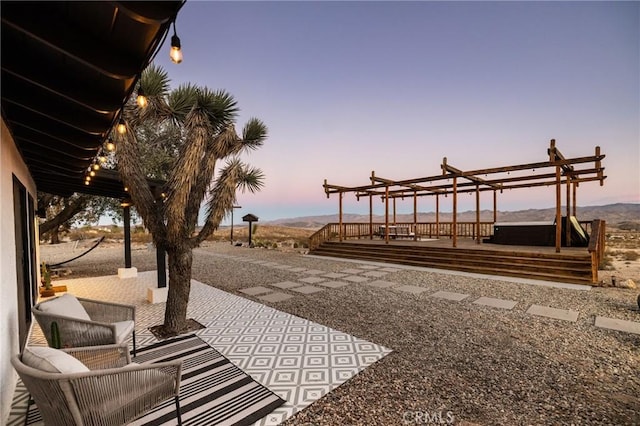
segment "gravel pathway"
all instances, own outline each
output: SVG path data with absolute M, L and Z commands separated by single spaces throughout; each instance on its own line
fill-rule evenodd
M 259 295 L 249 296 L 239 290 L 249 287 L 261 286 L 296 296 L 284 301 L 265 304 L 390 348 L 395 351 L 284 423 L 292 425 L 312 424 L 323 425 L 365 424 L 382 425 L 442 423 L 495 425 L 500 424 L 640 424 L 640 335 L 606 330 L 594 326 L 595 315 L 640 322 L 640 316 L 635 301 L 638 291 L 609 288 L 594 288 L 588 291 L 567 290 L 441 273 L 412 270 L 398 270 L 377 278 L 402 285 L 426 289 L 418 294 L 401 291 L 396 287 L 382 288 L 355 282 L 335 289 L 319 286 L 323 291 L 307 295 L 273 286 L 279 283 L 356 268 L 363 263 L 343 262 L 272 250 L 243 248 L 221 243 L 209 243 L 194 253 L 193 279 L 260 302 Z M 122 249 L 102 248 L 69 265 L 73 272 L 72 277 L 114 274 L 117 267 L 122 265 Z M 570 322 L 526 314 L 532 304 L 579 311 L 577 322 Z M 133 264 L 140 270 L 155 269 L 155 253 L 142 248 L 133 252 Z M 472 303 L 479 297 L 499 298 L 518 302 L 511 311 Z M 436 291 L 451 291 L 470 295 L 462 301 L 452 301 L 431 297 Z M 268 266 L 255 261 L 272 262 Z

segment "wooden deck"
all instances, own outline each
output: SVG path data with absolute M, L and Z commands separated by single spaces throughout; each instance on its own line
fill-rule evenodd
M 492 275 L 510 276 L 558 282 L 585 284 L 594 284 L 591 255 L 586 247 L 563 247 L 560 253 L 556 253 L 555 247 L 506 245 L 483 243 L 479 244 L 471 238 L 457 238 L 457 247 L 453 248 L 451 238 L 411 240 L 391 240 L 387 243 L 378 237 L 363 237 L 358 239 L 324 241 L 319 247 L 312 250 L 311 254 L 434 268 Z

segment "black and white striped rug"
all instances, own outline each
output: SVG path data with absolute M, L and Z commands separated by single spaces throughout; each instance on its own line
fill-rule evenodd
M 180 403 L 182 415 L 182 421 L 185 426 L 192 425 L 251 425 L 284 403 L 285 401 L 257 382 L 237 367 L 221 354 L 195 335 L 187 335 L 160 342 L 138 350 L 133 361 L 141 364 L 174 360 L 179 359 L 183 361 L 180 391 Z M 151 412 L 131 423 L 131 425 L 147 426 L 176 425 L 175 402 L 171 398 Z M 34 413 L 35 406 L 30 406 L 27 424 L 34 424 L 41 420 L 39 413 Z

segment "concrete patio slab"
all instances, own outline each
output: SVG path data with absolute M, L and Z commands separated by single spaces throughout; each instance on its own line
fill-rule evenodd
M 294 267 L 290 269 L 288 269 L 292 272 L 303 272 L 308 271 L 308 269 L 303 267 Z
M 320 282 L 316 284 L 318 285 L 330 288 L 338 288 L 343 287 L 349 285 L 349 283 L 338 281 L 328 281 L 324 282 Z
M 254 296 L 257 295 L 269 293 L 274 291 L 270 289 L 262 286 L 258 286 L 256 287 L 251 287 L 239 290 L 241 291 L 239 292 L 245 293 L 245 294 Z
M 567 321 L 576 322 L 579 316 L 579 312 L 570 310 L 561 309 L 538 305 L 532 305 L 526 312 L 529 314 Z
M 416 286 L 408 285 L 404 285 L 399 287 L 393 288 L 396 290 L 401 290 L 399 291 L 407 292 L 413 294 L 420 294 L 428 290 L 427 288 Z
M 327 279 L 327 278 L 312 276 L 314 277 L 310 277 L 300 278 L 299 281 L 310 284 L 313 284 L 328 280 Z
M 283 289 L 288 289 L 296 287 L 301 287 L 302 285 L 301 283 L 289 281 L 286 281 L 278 283 L 272 284 L 269 285 Z
M 352 282 L 358 283 L 362 283 L 370 280 L 370 278 L 361 276 L 354 275 L 350 276 L 347 276 L 342 279 L 345 280 Z
M 616 319 L 606 317 L 596 316 L 595 321 L 595 326 L 606 329 L 631 333 L 636 334 L 640 334 L 640 322 L 636 322 L 632 321 Z
M 372 277 L 376 278 L 380 278 L 385 276 L 389 273 L 388 272 L 378 271 L 369 271 L 362 274 L 364 276 Z
M 366 264 L 368 265 L 359 265 L 358 268 L 361 269 L 370 270 L 379 269 L 379 266 L 374 265 L 370 265 Z
M 340 272 L 347 274 L 357 274 L 363 272 L 363 270 L 361 269 L 350 268 L 348 269 L 343 270 Z
M 295 296 L 280 292 L 276 292 L 262 296 L 259 296 L 258 299 L 268 302 L 275 303 L 287 300 L 292 298 Z
M 366 282 L 364 284 L 374 287 L 381 288 L 388 288 L 393 287 L 398 285 L 398 283 L 391 282 L 382 280 L 374 280 L 376 281 Z
M 342 278 L 349 275 L 350 274 L 343 273 L 339 273 L 331 272 L 333 273 L 328 273 L 322 276 L 329 278 L 334 278 L 334 279 L 338 278 Z
M 289 290 L 304 294 L 311 294 L 323 291 L 323 289 L 321 288 L 316 287 L 312 286 L 304 286 L 302 287 L 292 288 Z
M 473 302 L 475 304 L 486 306 L 503 309 L 511 310 L 516 306 L 518 302 L 514 301 L 495 298 L 485 297 L 481 297 Z
M 304 274 L 312 275 L 316 275 L 324 273 L 325 271 L 315 269 L 312 269 L 304 271 Z
M 448 300 L 455 301 L 461 301 L 465 299 L 469 296 L 468 294 L 464 294 L 452 292 L 444 291 L 439 291 L 437 292 L 432 294 L 429 296 Z
M 380 271 L 392 273 L 401 271 L 402 270 L 398 268 L 388 267 L 383 267 L 385 268 L 381 268 Z

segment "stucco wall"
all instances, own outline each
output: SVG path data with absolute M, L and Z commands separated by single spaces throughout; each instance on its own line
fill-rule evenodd
M 16 148 L 13 140 L 4 121 L 2 119 L 0 142 L 0 288 L 2 292 L 0 299 L 0 390 L 1 424 L 5 424 L 9 413 L 17 376 L 10 363 L 10 357 L 19 350 L 17 317 L 18 303 L 16 265 L 16 257 L 13 192 L 13 174 L 18 178 L 35 200 L 36 196 L 36 188 L 27 168 Z

